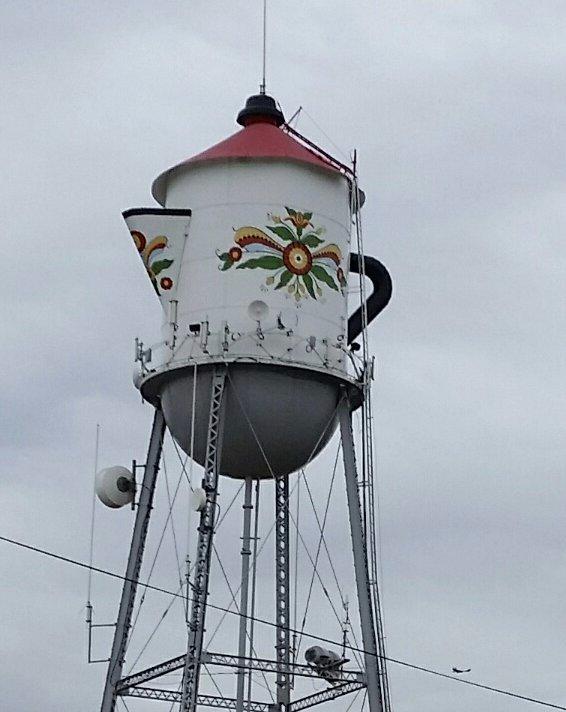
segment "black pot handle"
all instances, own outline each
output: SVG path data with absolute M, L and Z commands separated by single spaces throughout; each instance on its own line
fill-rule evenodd
M 363 256 L 365 275 L 372 281 L 373 290 L 366 303 L 368 324 L 376 318 L 387 305 L 392 295 L 392 282 L 390 274 L 383 264 L 375 258 L 368 256 Z M 362 308 L 361 306 L 348 318 L 348 327 L 347 344 L 351 344 L 362 332 Z M 360 274 L 361 267 L 359 254 L 350 252 L 350 272 Z

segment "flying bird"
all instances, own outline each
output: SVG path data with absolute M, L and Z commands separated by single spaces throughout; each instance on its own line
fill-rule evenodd
M 452 670 L 453 672 L 458 674 L 467 673 L 471 672 L 471 668 L 467 669 L 461 669 L 456 667 L 452 667 Z

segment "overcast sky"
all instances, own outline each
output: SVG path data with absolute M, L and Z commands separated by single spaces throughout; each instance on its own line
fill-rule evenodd
M 269 0 L 268 87 L 288 115 L 304 106 L 297 128 L 342 158 L 358 148 L 361 182 L 367 194 L 364 219 L 366 250 L 386 263 L 394 279 L 394 300 L 370 331 L 379 366 L 374 398 L 379 484 L 384 610 L 389 655 L 448 673 L 453 665 L 473 668 L 469 678 L 565 706 L 566 474 L 565 469 L 566 177 L 566 4 L 561 0 L 362 0 L 358 2 Z M 152 203 L 149 186 L 158 172 L 233 133 L 236 114 L 260 81 L 260 1 L 124 2 L 2 0 L 0 8 L 3 271 L 0 411 L 2 534 L 86 561 L 88 549 L 95 425 L 102 424 L 101 465 L 143 460 L 152 415 L 131 384 L 133 337 L 153 338 L 158 331 L 161 310 L 129 241 L 120 211 Z M 85 665 L 85 572 L 0 543 L 0 686 L 3 710 L 97 710 L 105 667 Z M 534 706 L 390 665 L 394 712 L 521 712 Z M 97 508 L 96 564 L 117 571 L 124 571 L 132 512 Z M 120 584 L 95 577 L 95 607 L 100 623 L 114 619 Z M 337 533 L 334 539 L 346 586 L 351 586 L 347 557 Z M 323 456 L 315 489 L 325 492 L 329 470 Z M 110 638 L 97 632 L 96 655 L 106 657 Z M 172 556 L 160 582 L 175 587 Z M 156 646 L 148 665 L 176 651 Z M 162 479 L 156 518 L 167 506 Z M 323 618 L 310 627 L 323 635 Z M 225 589 L 211 599 L 226 604 Z

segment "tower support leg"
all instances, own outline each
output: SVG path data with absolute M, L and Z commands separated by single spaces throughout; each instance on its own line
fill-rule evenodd
M 181 711 L 186 712 L 195 712 L 197 707 L 197 698 L 205 628 L 206 610 L 216 511 L 218 476 L 222 443 L 223 413 L 222 403 L 226 377 L 226 367 L 221 365 L 214 368 L 212 379 L 212 388 L 204 473 L 202 486 L 206 493 L 206 503 L 200 517 L 192 596 L 192 603 L 188 635 L 188 645 L 183 677 Z
M 116 684 L 121 678 L 130 626 L 146 539 L 163 442 L 165 423 L 162 411 L 158 407 L 155 412 L 138 504 L 124 582 L 104 690 L 101 712 L 113 712 L 116 705 Z
M 250 539 L 252 503 L 252 478 L 246 476 L 243 509 L 243 526 L 241 556 L 240 616 L 239 631 L 239 640 L 238 655 L 243 666 L 246 653 L 246 641 L 248 629 L 248 602 L 249 580 L 249 568 L 251 551 L 250 544 Z M 236 712 L 244 712 L 244 697 L 246 669 L 242 666 L 237 673 Z
M 360 619 L 361 625 L 368 699 L 370 712 L 382 712 L 383 707 L 379 674 L 378 653 L 376 639 L 375 621 L 368 567 L 366 543 L 364 533 L 358 487 L 358 478 L 351 416 L 348 398 L 345 394 L 339 406 L 339 414 L 348 507 Z
M 290 704 L 290 689 L 291 677 L 289 673 L 290 665 L 290 601 L 289 568 L 289 483 L 288 476 L 275 478 L 275 515 L 276 525 L 275 529 L 276 585 L 276 653 L 277 668 L 276 683 L 276 699 L 278 712 L 287 712 Z

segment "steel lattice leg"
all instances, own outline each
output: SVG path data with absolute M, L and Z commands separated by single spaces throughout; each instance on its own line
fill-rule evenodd
M 289 511 L 288 507 L 289 493 L 289 481 L 287 476 L 275 478 L 276 552 L 276 649 L 277 671 L 276 681 L 277 691 L 277 711 L 285 712 L 289 709 L 291 676 L 289 675 L 290 655 L 290 635 L 289 631 L 290 601 L 289 574 Z
M 226 366 L 216 366 L 213 371 L 211 400 L 204 475 L 202 486 L 206 493 L 206 505 L 201 513 L 193 585 L 191 615 L 189 625 L 188 646 L 183 678 L 182 707 L 183 712 L 195 712 L 197 705 L 198 688 L 204 636 L 207 598 L 216 510 L 217 489 L 222 437 L 222 404 L 226 375 Z
M 239 639 L 238 655 L 241 661 L 245 661 L 248 624 L 248 618 L 249 562 L 251 553 L 250 542 L 252 499 L 252 477 L 246 477 L 243 510 L 244 509 L 241 557 L 240 612 Z M 244 712 L 244 691 L 246 671 L 243 667 L 237 671 L 237 679 L 236 712 Z
M 116 705 L 116 684 L 121 678 L 136 592 L 146 539 L 163 442 L 165 423 L 161 409 L 156 409 L 152 429 L 136 516 L 116 626 L 101 708 L 101 712 L 113 712 Z
M 355 450 L 350 409 L 348 399 L 344 396 L 339 406 L 339 411 L 347 497 L 357 590 L 363 645 L 369 707 L 370 712 L 382 712 L 383 707 L 380 682 L 375 624 L 375 614 L 369 576 L 366 544 L 364 534 L 358 487 L 358 479 L 355 456 Z

